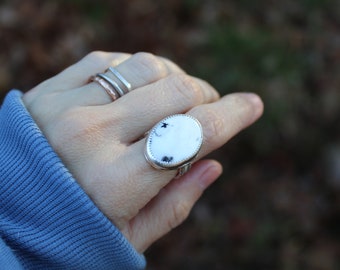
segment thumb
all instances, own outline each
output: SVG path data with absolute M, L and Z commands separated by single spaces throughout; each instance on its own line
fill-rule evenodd
M 202 194 L 205 189 L 219 177 L 222 172 L 222 166 L 216 160 L 203 160 L 195 163 L 189 172 L 181 177 L 172 181 L 164 188 L 160 192 L 130 223 L 128 229 L 122 231 L 139 252 L 143 252 L 154 242 L 180 224 L 186 219 L 195 203 Z

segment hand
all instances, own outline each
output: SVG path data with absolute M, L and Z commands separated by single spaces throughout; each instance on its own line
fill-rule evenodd
M 144 252 L 149 245 L 178 225 L 187 217 L 193 205 L 208 186 L 218 178 L 222 171 L 221 165 L 215 160 L 198 160 L 224 144 L 233 136 L 259 118 L 264 108 L 259 97 L 254 94 L 238 93 L 228 95 L 220 98 L 216 90 L 203 80 L 190 76 L 169 60 L 146 53 L 131 54 L 94 52 L 54 77 L 42 83 L 24 95 L 23 100 L 28 110 L 48 140 L 80 185 L 104 214 L 116 225 L 139 252 Z M 166 116 L 178 113 L 187 113 L 198 119 L 203 127 L 204 140 L 202 148 L 192 169 L 180 178 L 174 179 L 176 172 L 156 170 L 147 163 L 143 154 L 145 141 L 142 136 L 156 123 Z M 113 102 L 103 88 L 95 82 L 88 83 L 89 76 L 105 71 L 109 66 L 114 66 L 132 86 L 132 91 Z

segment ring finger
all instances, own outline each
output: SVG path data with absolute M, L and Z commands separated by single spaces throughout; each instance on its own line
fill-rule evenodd
M 172 73 L 184 73 L 184 71 L 167 59 L 155 56 L 149 53 L 137 53 L 115 67 L 114 68 L 123 79 L 124 80 L 131 85 L 131 90 L 139 88 L 159 80 L 167 76 Z M 112 97 L 106 92 L 103 86 L 96 82 L 92 82 L 73 90 L 69 93 L 67 93 L 69 97 L 71 96 L 77 97 L 77 104 L 86 106 L 107 104 L 113 101 Z M 111 81 L 119 86 L 124 86 L 116 74 L 109 70 L 102 71 L 102 76 L 108 80 Z

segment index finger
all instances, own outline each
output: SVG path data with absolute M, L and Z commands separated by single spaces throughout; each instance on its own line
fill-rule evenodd
M 258 95 L 251 93 L 234 93 L 228 95 L 213 103 L 199 105 L 190 110 L 188 114 L 193 116 L 198 119 L 202 126 L 204 139 L 202 148 L 197 157 L 199 159 L 216 149 L 220 147 L 242 130 L 244 129 L 256 121 L 263 113 L 263 103 Z

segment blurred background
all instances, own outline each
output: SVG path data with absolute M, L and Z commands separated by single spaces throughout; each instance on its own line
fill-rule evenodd
M 5 1 L 1 0 L 0 8 L 0 100 L 10 88 L 28 90 L 38 83 L 52 76 L 93 50 L 101 50 L 131 52 L 146 51 L 165 56 L 175 61 L 190 73 L 208 81 L 223 94 L 238 91 L 252 91 L 258 93 L 265 101 L 265 113 L 261 120 L 211 156 L 223 162 L 224 173 L 217 183 L 210 187 L 185 223 L 158 242 L 146 252 L 149 269 L 226 269 L 241 270 L 270 269 L 289 270 L 306 269 L 317 270 L 340 269 L 340 37 L 340 0 L 288 0 L 282 1 L 260 0 L 256 1 L 238 0 L 166 0 L 115 0 Z

